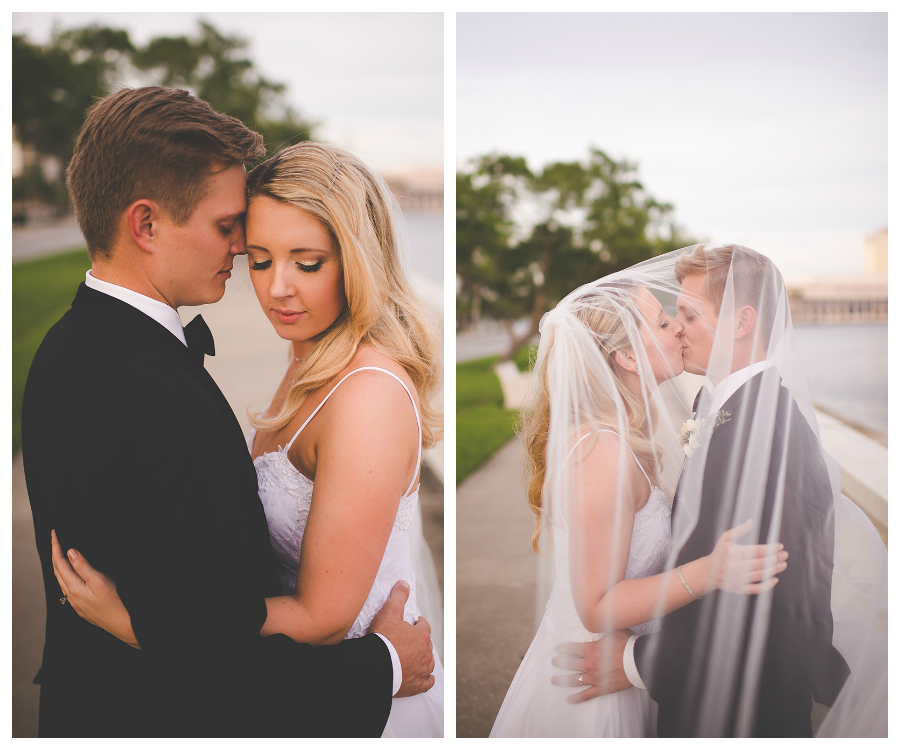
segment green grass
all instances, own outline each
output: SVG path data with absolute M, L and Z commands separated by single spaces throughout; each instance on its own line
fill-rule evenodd
M 21 407 L 25 384 L 30 366 L 38 347 L 49 329 L 69 308 L 78 286 L 91 264 L 85 248 L 29 261 L 23 261 L 12 264 L 12 451 L 14 456 L 21 448 Z
M 502 391 L 499 380 L 492 369 L 498 357 L 491 357 L 457 364 L 457 418 L 457 463 L 456 480 L 458 484 L 483 464 L 515 435 L 515 426 L 518 416 L 518 411 L 504 409 Z M 515 359 L 520 369 L 527 369 L 528 349 L 524 348 L 517 355 Z

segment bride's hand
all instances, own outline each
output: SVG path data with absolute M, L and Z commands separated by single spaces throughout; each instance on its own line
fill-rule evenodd
M 777 574 L 783 572 L 787 566 L 788 553 L 780 543 L 771 544 L 743 545 L 735 542 L 749 532 L 753 523 L 751 519 L 723 533 L 719 539 L 713 551 L 708 557 L 708 572 L 709 590 L 719 589 L 733 593 L 753 595 L 772 589 L 778 582 Z
M 54 573 L 68 603 L 78 615 L 92 624 L 103 629 L 136 649 L 141 649 L 132 629 L 130 615 L 118 595 L 115 582 L 92 567 L 84 557 L 74 549 L 69 549 L 68 558 L 63 554 L 54 529 L 51 533 L 52 557 Z

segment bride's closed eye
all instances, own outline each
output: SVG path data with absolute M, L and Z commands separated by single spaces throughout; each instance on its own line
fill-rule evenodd
M 307 261 L 305 262 L 301 261 L 294 264 L 302 271 L 309 273 L 314 273 L 322 267 L 322 260 L 318 260 L 313 263 Z M 265 271 L 272 263 L 272 261 L 268 260 L 261 263 L 250 262 L 250 271 Z

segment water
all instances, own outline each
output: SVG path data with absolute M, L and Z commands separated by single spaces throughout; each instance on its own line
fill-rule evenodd
M 444 253 L 443 214 L 427 212 L 406 212 L 404 216 L 409 237 L 409 247 L 405 248 L 408 271 L 413 275 L 423 277 L 439 285 L 443 286 L 443 257 Z
M 839 417 L 886 436 L 888 431 L 888 324 L 835 324 L 831 325 L 795 325 L 794 330 L 805 372 L 814 402 Z

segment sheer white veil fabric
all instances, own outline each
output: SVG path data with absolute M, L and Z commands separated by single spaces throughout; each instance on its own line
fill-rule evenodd
M 409 544 L 411 560 L 416 579 L 416 597 L 421 616 L 427 620 L 431 628 L 431 638 L 439 656 L 443 659 L 443 601 L 432 552 L 424 535 L 421 505 L 417 503 L 416 509 L 409 530 Z M 402 209 L 393 192 L 381 175 L 373 170 L 370 170 L 390 207 L 391 212 L 395 249 L 399 266 L 406 277 L 410 278 L 409 262 L 410 252 L 410 239 Z
M 584 527 L 593 479 L 578 469 L 603 430 L 619 434 L 615 524 L 634 525 L 629 571 L 641 567 L 632 553 L 647 545 L 637 538 L 643 528 L 626 502 L 628 469 L 637 460 L 654 485 L 675 497 L 666 571 L 710 553 L 722 533 L 751 518 L 753 524 L 741 544 L 782 542 L 791 557 L 774 590 L 751 596 L 715 591 L 667 615 L 658 601 L 652 622 L 636 629 L 635 659 L 641 676 L 659 707 L 659 735 L 692 736 L 825 736 L 887 736 L 887 554 L 879 535 L 864 513 L 842 494 L 839 464 L 822 449 L 815 412 L 793 332 L 789 301 L 779 270 L 762 255 L 742 246 L 696 245 L 655 258 L 576 289 L 543 318 L 530 408 L 532 415 L 547 403 L 544 489 L 540 501 L 541 541 L 555 560 L 554 584 L 537 639 L 596 640 L 599 627 L 584 628 L 578 582 L 587 532 Z M 666 355 L 651 330 L 646 291 L 682 325 L 687 373 L 660 373 L 659 360 Z M 639 365 L 638 397 L 625 395 L 615 351 L 627 351 Z M 529 666 L 528 682 L 535 684 L 561 672 L 549 664 Z M 616 542 L 596 553 L 620 561 L 630 555 Z M 694 397 L 700 380 L 708 385 L 692 421 Z M 569 711 L 541 687 L 548 710 Z M 513 703 L 531 688 L 516 678 Z M 685 278 L 701 281 L 704 298 L 691 291 Z M 610 566 L 610 588 L 621 576 L 621 563 Z M 602 697 L 579 705 L 596 711 Z M 582 552 L 571 552 L 576 534 Z M 553 688 L 564 696 L 578 690 Z

